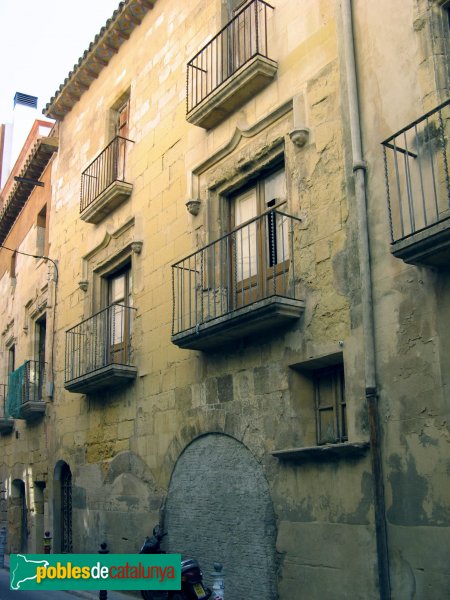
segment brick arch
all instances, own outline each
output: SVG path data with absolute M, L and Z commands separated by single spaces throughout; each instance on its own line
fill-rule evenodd
M 226 573 L 226 595 L 232 598 L 245 598 L 249 600 L 264 598 L 276 599 L 276 530 L 275 517 L 267 481 L 261 465 L 246 446 L 235 438 L 221 432 L 214 432 L 197 437 L 183 451 L 176 462 L 170 481 L 164 512 L 164 527 L 168 532 L 167 547 L 170 552 L 179 552 L 185 557 L 193 557 L 199 560 L 207 581 L 214 562 L 223 562 Z

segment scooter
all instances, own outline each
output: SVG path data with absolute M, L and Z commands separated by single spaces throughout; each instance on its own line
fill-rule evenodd
M 144 600 L 208 600 L 213 592 L 210 589 L 204 586 L 202 577 L 203 577 L 198 561 L 194 559 L 186 559 L 181 562 L 181 590 L 166 591 L 154 590 L 142 590 L 141 595 Z M 161 540 L 168 534 L 162 532 L 159 526 L 154 526 L 152 538 L 147 536 L 139 553 L 142 554 L 166 554 L 161 548 Z

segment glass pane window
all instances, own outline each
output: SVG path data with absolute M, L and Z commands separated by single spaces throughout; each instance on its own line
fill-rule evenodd
M 241 281 L 255 275 L 257 270 L 257 252 L 256 223 L 250 223 L 248 226 L 237 229 L 235 237 L 236 253 L 236 260 L 237 280 Z M 255 217 L 257 206 L 256 190 L 253 188 L 235 198 L 235 228 L 239 226 Z
M 122 345 L 129 340 L 131 334 L 130 327 L 129 311 L 128 307 L 132 306 L 132 298 L 131 291 L 132 287 L 131 276 L 131 270 L 128 265 L 126 268 L 108 278 L 108 305 L 110 306 L 109 313 L 109 337 L 111 348 L 117 349 L 118 346 Z
M 264 198 L 267 208 L 270 208 L 270 203 L 276 200 L 277 204 L 282 201 L 286 200 L 286 184 L 285 173 L 284 168 L 273 173 L 264 179 Z
M 264 266 L 272 266 L 281 263 L 289 258 L 289 244 L 288 219 L 282 215 L 270 212 L 267 216 L 264 232 L 256 223 L 250 223 L 236 232 L 236 239 L 237 257 L 236 261 L 238 281 L 256 275 L 258 262 L 262 265 L 264 256 Z M 284 168 L 277 170 L 262 178 L 253 186 L 242 193 L 237 194 L 232 200 L 231 208 L 232 216 L 232 228 L 236 229 L 241 225 L 277 207 L 286 200 L 286 181 Z

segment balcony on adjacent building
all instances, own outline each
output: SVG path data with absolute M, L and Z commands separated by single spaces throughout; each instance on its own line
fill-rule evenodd
M 64 388 L 71 392 L 91 393 L 110 388 L 114 388 L 126 384 L 136 378 L 137 369 L 133 362 L 133 348 L 132 341 L 134 308 L 114 303 L 73 327 L 66 332 L 65 365 L 65 381 Z
M 133 142 L 121 136 L 116 136 L 83 172 L 81 178 L 80 218 L 89 223 L 98 223 L 103 219 L 130 196 L 133 188 L 132 184 L 126 181 L 127 159 L 130 146 Z
M 8 386 L 4 384 L 0 384 L 0 389 L 0 433 L 5 434 L 9 433 L 13 430 L 14 424 L 14 418 L 11 417 L 7 409 L 7 396 Z
M 299 278 L 298 253 L 293 251 L 297 244 L 299 219 L 276 210 L 271 210 L 251 220 L 172 266 L 173 292 L 173 315 L 172 342 L 182 348 L 201 350 L 217 347 L 229 342 L 248 336 L 261 335 L 271 330 L 276 331 L 298 319 L 304 310 L 304 302 L 299 296 Z
M 46 377 L 46 371 L 45 364 L 39 361 L 29 360 L 9 374 L 6 394 L 5 407 L 5 416 L 12 419 L 17 418 L 32 420 L 41 416 L 45 413 L 45 401 L 44 401 Z
M 208 129 L 216 125 L 272 81 L 277 71 L 277 63 L 269 57 L 268 40 L 268 18 L 274 7 L 262 0 L 254 0 L 236 13 L 233 19 L 212 38 L 187 64 L 187 121 L 193 124 Z
M 450 149 L 449 145 L 450 99 L 433 109 L 383 142 L 385 173 L 391 237 L 391 250 L 392 254 L 408 263 L 433 267 L 439 269 L 450 266 L 450 190 L 449 169 Z

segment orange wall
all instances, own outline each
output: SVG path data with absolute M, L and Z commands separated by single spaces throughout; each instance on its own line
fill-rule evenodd
M 26 237 L 32 227 L 36 224 L 38 215 L 42 209 L 47 203 L 46 234 L 45 252 L 48 253 L 48 232 L 51 197 L 51 166 L 53 161 L 51 159 L 39 180 L 44 183 L 44 187 L 35 187 L 28 199 L 24 207 L 13 225 L 8 235 L 3 243 L 7 248 L 17 249 Z M 0 249 L 0 279 L 5 272 L 10 270 L 12 252 L 4 249 Z

